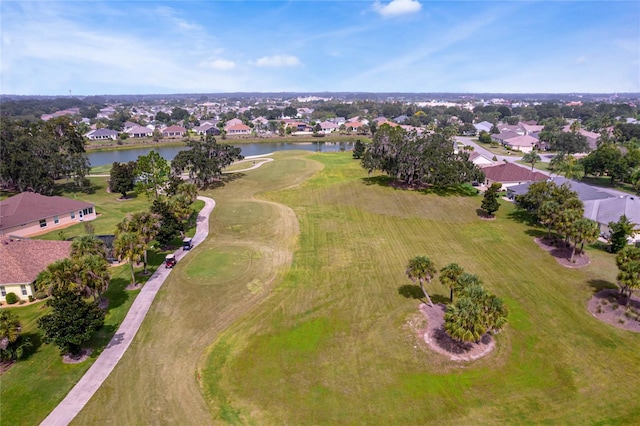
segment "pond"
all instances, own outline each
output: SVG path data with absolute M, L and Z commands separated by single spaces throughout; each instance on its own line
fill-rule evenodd
M 353 148 L 353 142 L 310 142 L 304 143 L 282 142 L 272 143 L 260 143 L 240 144 L 234 145 L 241 148 L 241 154 L 246 157 L 251 156 L 267 154 L 278 151 L 289 150 L 303 150 L 321 152 L 334 152 L 342 150 L 348 150 Z M 137 160 L 137 157 L 147 155 L 151 150 L 155 150 L 165 159 L 171 161 L 181 150 L 188 149 L 184 146 L 162 146 L 158 147 L 147 147 L 131 149 L 89 152 L 87 154 L 91 166 L 99 166 L 118 162 L 122 163 Z

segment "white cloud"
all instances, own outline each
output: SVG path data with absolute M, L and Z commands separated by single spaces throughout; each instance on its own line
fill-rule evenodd
M 415 0 L 393 0 L 387 4 L 383 4 L 376 0 L 373 5 L 373 9 L 383 17 L 389 17 L 402 15 L 414 13 L 420 11 L 422 7 L 422 5 L 419 1 Z
M 274 55 L 272 56 L 268 56 L 262 57 L 253 62 L 253 65 L 260 67 L 288 67 L 301 65 L 300 60 L 296 56 L 288 55 Z
M 205 61 L 201 63 L 201 66 L 210 68 L 218 70 L 230 70 L 236 68 L 236 63 L 232 61 L 224 59 L 215 59 L 213 60 Z

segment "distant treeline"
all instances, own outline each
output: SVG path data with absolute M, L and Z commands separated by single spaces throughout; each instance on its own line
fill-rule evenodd
M 17 120 L 23 120 L 34 121 L 39 119 L 44 114 L 50 114 L 62 110 L 73 108 L 80 108 L 80 115 L 82 115 L 90 110 L 97 110 L 105 104 L 103 99 L 99 97 L 93 97 L 82 99 L 71 97 L 43 98 L 35 98 L 13 99 L 4 96 L 0 98 L 1 107 L 0 114 L 4 117 L 11 117 Z

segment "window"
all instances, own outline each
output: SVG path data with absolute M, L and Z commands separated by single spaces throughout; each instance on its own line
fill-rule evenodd
M 59 224 L 59 218 L 58 216 L 54 216 L 54 224 Z
M 72 211 L 70 214 L 70 218 L 73 219 L 75 219 L 75 211 Z
M 4 297 L 5 297 L 7 293 L 6 294 L 6 290 L 4 286 L 0 286 L 0 295 Z
M 47 226 L 47 224 L 46 219 L 43 219 L 39 221 L 40 228 L 48 227 Z
M 21 288 L 21 292 L 23 296 L 27 296 L 27 292 L 26 285 L 21 285 L 20 288 Z
M 93 212 L 93 207 L 89 207 L 88 212 L 89 210 L 89 214 L 92 214 Z

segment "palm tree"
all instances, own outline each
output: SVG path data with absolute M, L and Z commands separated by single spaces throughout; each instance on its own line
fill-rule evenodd
M 6 350 L 10 344 L 16 342 L 20 335 L 22 329 L 19 318 L 11 311 L 3 308 L 0 312 L 0 350 Z
M 81 257 L 87 255 L 99 255 L 106 259 L 106 254 L 105 245 L 103 241 L 99 239 L 92 235 L 85 235 L 80 237 L 73 240 L 71 247 L 71 257 Z
M 567 179 L 576 179 L 578 180 L 583 178 L 585 174 L 584 166 L 573 156 L 568 156 L 563 162 L 559 164 L 559 171 L 563 173 Z
M 598 238 L 600 231 L 598 223 L 590 219 L 582 217 L 573 223 L 570 231 L 574 244 L 570 261 L 573 262 L 578 243 L 580 245 L 580 251 L 582 255 L 584 243 L 592 243 Z
M 424 281 L 430 283 L 433 276 L 437 273 L 437 269 L 431 260 L 425 256 L 416 256 L 410 260 L 407 266 L 406 273 L 407 277 L 414 282 L 418 281 L 423 292 L 430 306 L 434 306 L 427 292 L 424 287 Z
M 102 293 L 107 290 L 111 277 L 108 263 L 102 255 L 98 254 L 93 254 L 91 255 L 86 255 L 75 260 L 81 263 L 81 275 L 83 283 L 86 289 L 85 292 L 93 296 L 97 301 L 101 300 Z
M 486 331 L 484 324 L 483 313 L 479 305 L 473 301 L 470 297 L 463 297 L 454 305 L 449 305 L 444 317 L 445 321 L 444 326 L 445 331 L 454 339 L 465 342 L 475 342 L 479 341 Z
M 131 230 L 139 235 L 143 242 L 144 246 L 143 260 L 144 268 L 143 274 L 147 275 L 147 260 L 148 246 L 156 236 L 160 227 L 160 219 L 159 215 L 148 212 L 138 212 L 131 216 Z
M 482 281 L 477 275 L 465 272 L 463 272 L 458 278 L 456 284 L 454 288 L 454 293 L 460 294 L 463 293 L 468 293 L 472 289 L 476 287 L 482 287 Z
M 562 208 L 560 204 L 554 201 L 546 201 L 542 203 L 538 212 L 538 216 L 541 223 L 547 226 L 548 233 L 546 238 L 551 239 L 551 232 L 552 228 L 556 222 Z
M 49 296 L 64 291 L 71 291 L 81 293 L 85 293 L 86 289 L 84 287 L 79 268 L 77 263 L 72 261 L 69 257 L 54 262 L 48 265 L 46 270 L 42 271 L 37 277 L 36 282 L 38 290 L 46 292 Z
M 626 305 L 629 306 L 633 291 L 640 288 L 640 249 L 632 246 L 627 246 L 618 253 L 616 257 L 616 261 L 619 271 L 617 278 L 622 293 L 624 296 L 625 290 L 628 292 Z
M 458 280 L 463 273 L 464 273 L 464 269 L 456 263 L 451 263 L 443 267 L 440 271 L 440 275 L 439 279 L 442 284 L 447 286 L 450 290 L 450 301 L 453 302 L 454 290 L 458 284 Z
M 140 235 L 132 232 L 122 232 L 116 235 L 114 242 L 114 254 L 120 259 L 126 259 L 130 265 L 132 281 L 132 285 L 136 285 L 134 269 L 134 262 L 140 262 L 144 251 L 144 243 Z
M 530 163 L 531 165 L 531 170 L 532 172 L 535 164 L 536 163 L 541 161 L 542 160 L 535 149 L 530 152 L 526 153 L 522 158 L 522 161 L 526 163 Z

